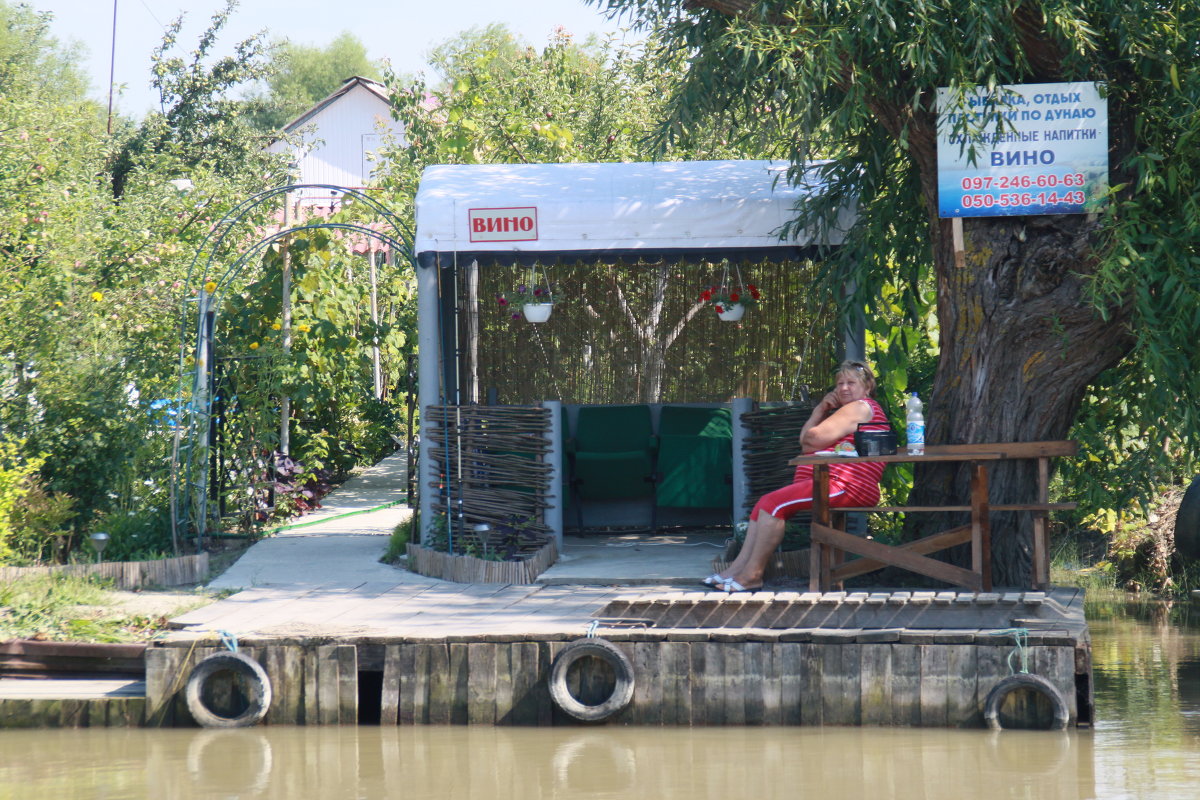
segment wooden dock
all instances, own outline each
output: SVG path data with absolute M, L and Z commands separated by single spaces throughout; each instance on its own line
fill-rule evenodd
M 994 686 L 1022 665 L 1049 680 L 1066 701 L 1072 725 L 1092 722 L 1090 647 L 1079 590 L 979 593 L 892 591 L 808 593 L 790 592 L 723 595 L 668 587 L 629 593 L 627 587 L 479 585 L 364 585 L 348 591 L 283 594 L 254 589 L 175 621 L 183 629 L 146 651 L 146 715 L 151 724 L 190 724 L 179 690 L 195 662 L 222 648 L 215 632 L 237 630 L 240 648 L 263 664 L 276 693 L 267 724 L 346 724 L 350 723 L 550 725 L 574 722 L 552 704 L 547 681 L 555 657 L 568 642 L 591 633 L 615 643 L 634 665 L 634 700 L 609 723 L 655 725 L 884 725 L 980 727 L 984 699 Z M 580 698 L 603 691 L 599 662 L 589 659 L 572 679 Z

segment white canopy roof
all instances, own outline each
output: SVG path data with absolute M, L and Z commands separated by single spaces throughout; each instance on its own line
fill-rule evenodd
M 820 187 L 788 185 L 785 161 L 706 161 L 698 162 L 589 163 L 431 166 L 424 171 L 416 200 L 416 250 L 422 263 L 431 263 L 435 254 L 504 261 L 558 254 L 570 257 L 665 254 L 755 252 L 765 248 L 795 250 L 818 244 L 839 244 L 841 240 L 818 242 L 811 237 L 788 241 L 780 240 L 781 227 L 795 215 L 794 207 Z

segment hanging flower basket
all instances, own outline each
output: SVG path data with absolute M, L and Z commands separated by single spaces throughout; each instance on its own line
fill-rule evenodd
M 752 284 L 743 284 L 739 267 L 733 265 L 737 283 L 730 282 L 729 265 L 726 261 L 720 284 L 716 286 L 709 286 L 703 289 L 699 298 L 701 302 L 712 306 L 722 321 L 736 322 L 742 319 L 747 308 L 755 306 L 761 298 L 758 288 Z
M 549 319 L 553 309 L 554 304 L 550 302 L 544 303 L 527 303 L 522 306 L 522 311 L 526 320 L 532 323 L 541 323 L 545 322 Z
M 527 282 L 520 283 L 512 293 L 499 294 L 495 297 L 501 309 L 509 313 L 512 320 L 519 320 L 522 316 L 531 323 L 545 323 L 550 317 L 555 300 L 553 286 L 548 280 L 545 270 L 535 265 L 530 268 Z M 516 310 L 519 305 L 520 311 Z
M 716 309 L 719 317 L 722 321 L 733 322 L 741 320 L 745 312 L 746 307 L 741 303 L 736 303 L 728 307 L 722 306 L 717 306 Z

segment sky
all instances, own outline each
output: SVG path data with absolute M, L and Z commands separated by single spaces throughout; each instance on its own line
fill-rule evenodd
M 622 22 L 607 19 L 595 6 L 574 0 L 241 0 L 219 40 L 218 55 L 231 54 L 236 43 L 265 28 L 270 39 L 288 39 L 298 44 L 324 46 L 342 31 L 349 31 L 363 42 L 371 59 L 389 58 L 397 73 L 414 73 L 425 69 L 427 53 L 434 46 L 467 29 L 501 21 L 535 47 L 541 47 L 559 24 L 582 40 L 587 34 L 619 32 Z M 159 98 L 149 85 L 150 54 L 160 41 L 164 27 L 185 11 L 185 23 L 179 39 L 179 52 L 190 52 L 215 13 L 225 5 L 222 0 L 24 0 L 36 10 L 52 13 L 51 34 L 63 43 L 76 42 L 86 47 L 86 70 L 91 80 L 93 96 L 107 104 L 115 6 L 116 12 L 115 54 L 113 83 L 124 88 L 113 104 L 123 113 L 138 117 L 155 107 Z

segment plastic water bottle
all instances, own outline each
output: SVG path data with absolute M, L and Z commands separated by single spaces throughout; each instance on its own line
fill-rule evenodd
M 906 428 L 908 455 L 923 455 L 925 446 L 925 425 L 922 410 L 922 404 L 916 392 L 913 392 L 906 402 Z

